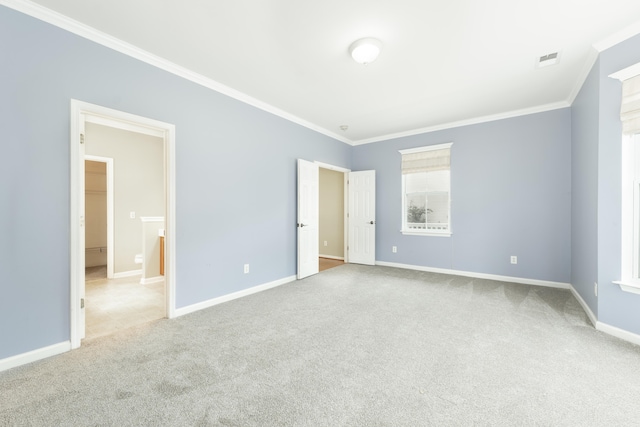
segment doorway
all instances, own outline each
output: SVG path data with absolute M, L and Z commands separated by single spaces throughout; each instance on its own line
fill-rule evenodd
M 319 266 L 320 244 L 324 245 L 324 240 L 320 241 L 319 230 L 319 206 L 320 168 L 342 172 L 344 182 L 344 262 L 371 265 L 375 265 L 375 170 L 352 172 L 347 169 L 322 163 L 298 159 L 297 168 L 297 278 L 301 279 L 319 273 Z
M 344 264 L 345 240 L 344 236 L 345 224 L 345 199 L 344 194 L 345 172 L 319 167 L 319 271 L 324 271 Z
M 85 122 L 85 338 L 94 338 L 165 317 L 165 285 L 160 269 L 160 243 L 159 231 L 164 230 L 165 205 L 163 138 L 95 122 L 88 116 Z M 112 166 L 107 174 L 107 164 L 117 166 L 117 174 Z M 148 221 L 150 217 L 159 219 L 153 222 Z M 144 259 L 143 254 L 154 257 Z M 144 235 L 147 228 L 150 236 Z
M 162 317 L 175 317 L 175 153 L 175 129 L 173 125 L 79 101 L 71 100 L 71 253 L 70 310 L 71 348 L 79 347 L 86 331 L 86 311 L 87 303 L 85 269 L 87 250 L 85 242 L 87 219 L 85 211 L 85 162 L 87 135 L 87 130 L 97 126 L 109 129 L 136 133 L 156 138 L 160 146 L 159 163 L 163 173 L 158 184 L 162 195 L 161 209 L 164 214 L 162 225 L 155 230 L 155 241 L 160 235 L 158 228 L 163 232 L 164 243 L 163 260 L 164 273 L 161 298 L 163 302 Z M 103 280 L 114 280 L 135 282 L 123 286 L 131 289 L 140 290 L 140 274 L 144 274 L 145 268 L 135 267 L 136 255 L 125 254 L 121 260 L 115 254 L 111 264 L 114 270 L 113 278 L 108 278 Z M 129 225 L 141 230 L 145 219 L 144 215 L 156 215 L 156 213 L 131 210 L 128 214 Z M 147 174 L 141 172 L 125 179 L 144 181 Z M 158 217 L 146 217 L 153 227 L 157 226 Z M 113 223 L 117 224 L 119 218 L 124 215 L 116 210 Z M 117 242 L 112 242 L 106 249 L 117 247 Z M 145 317 L 149 313 L 141 314 L 137 317 Z M 126 207 L 126 203 L 119 203 L 122 207 Z M 146 284 L 151 284 L 154 280 L 148 280 Z M 138 241 L 144 241 L 141 236 Z

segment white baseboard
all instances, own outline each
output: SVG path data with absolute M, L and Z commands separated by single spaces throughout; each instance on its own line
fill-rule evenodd
M 597 321 L 594 327 L 598 330 L 613 336 L 634 344 L 640 346 L 640 335 L 621 329 L 599 321 Z
M 113 278 L 115 279 L 129 277 L 140 275 L 142 274 L 142 270 L 138 270 L 134 270 L 116 273 L 115 272 Z
M 578 301 L 587 315 L 589 319 L 593 326 L 597 329 L 597 318 L 591 309 L 581 296 L 573 286 L 571 286 L 571 291 L 573 295 Z
M 0 360 L 0 372 L 16 367 L 30 363 L 53 356 L 66 352 L 71 350 L 71 341 L 66 341 L 64 342 L 45 347 L 28 352 L 13 356 Z
M 414 270 L 437 273 L 492 280 L 507 282 L 564 289 L 570 290 L 572 286 L 568 283 L 549 281 L 534 279 L 497 275 L 456 270 L 420 266 L 405 264 L 376 261 L 376 265 Z
M 567 283 L 515 277 L 495 275 L 481 273 L 419 266 L 404 264 L 376 261 L 376 265 L 408 269 L 422 271 L 455 275 L 516 283 L 557 288 L 570 290 L 582 307 L 595 329 L 637 345 L 640 345 L 640 335 L 621 329 L 599 321 L 593 312 L 580 295 L 571 284 Z
M 294 275 L 277 280 L 240 291 L 225 295 L 205 301 L 188 306 L 176 309 L 175 312 L 175 317 L 177 317 L 204 309 L 226 302 L 276 287 L 296 280 L 296 276 Z
M 332 259 L 336 260 L 340 260 L 344 261 L 344 257 L 333 256 L 331 255 L 326 255 L 320 254 L 319 257 L 322 258 Z
M 145 278 L 141 278 L 140 280 L 140 284 L 144 284 L 143 285 L 156 283 L 164 281 L 164 276 L 155 276 L 157 277 Z
M 608 324 L 597 320 L 597 317 L 574 287 L 571 287 L 571 292 L 581 305 L 595 329 L 608 334 L 636 345 L 640 345 L 640 335 L 630 332 Z

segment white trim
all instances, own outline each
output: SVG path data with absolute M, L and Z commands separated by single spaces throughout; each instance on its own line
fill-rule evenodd
M 398 138 L 428 133 L 441 130 L 456 128 L 469 125 L 478 124 L 500 120 L 522 116 L 544 112 L 570 107 L 572 105 L 567 101 L 561 101 L 559 102 L 501 113 L 456 121 L 417 129 L 391 134 L 353 141 L 352 145 L 356 146 L 371 143 L 385 141 Z
M 111 118 L 98 115 L 90 115 L 85 118 L 85 122 L 87 122 L 100 125 L 127 131 L 139 133 L 155 137 L 164 138 L 164 132 L 156 128 L 152 128 L 131 122 L 123 121 L 113 121 Z
M 573 105 L 574 102 L 588 76 L 596 62 L 598 58 L 599 52 L 594 48 L 590 48 L 587 59 L 584 64 L 574 84 L 573 88 L 568 97 L 567 101 L 569 105 Z
M 105 163 L 106 167 L 107 207 L 106 205 L 107 213 L 107 278 L 110 279 L 114 278 L 114 243 L 115 239 L 114 234 L 114 163 L 112 158 L 90 155 L 85 154 L 84 158 L 91 161 Z
M 427 267 L 395 263 L 388 262 L 376 261 L 376 265 L 406 269 L 438 273 L 493 280 L 539 286 L 570 290 L 571 292 L 581 305 L 595 329 L 634 344 L 640 345 L 640 335 L 609 325 L 598 320 L 590 308 L 571 284 L 562 282 L 557 282 L 497 275 L 447 269 Z
M 569 283 L 549 281 L 534 279 L 506 276 L 457 270 L 430 267 L 380 261 L 376 261 L 376 265 L 421 271 L 445 274 L 484 279 L 523 284 L 547 287 L 571 290 L 571 286 Z
M 313 162 L 320 168 L 331 170 L 343 173 L 343 241 L 343 253 L 348 255 L 348 191 L 349 173 L 352 171 L 349 169 L 318 161 Z M 342 261 L 348 262 L 348 260 L 345 256 Z
M 593 47 L 599 52 L 601 52 L 610 48 L 640 33 L 640 21 L 638 21 L 631 25 L 630 25 L 602 40 L 600 42 L 594 43 Z
M 88 116 L 95 116 L 110 120 L 117 126 L 117 122 L 134 123 L 143 128 L 154 129 L 162 134 L 165 153 L 165 169 L 166 215 L 165 230 L 166 240 L 165 289 L 167 318 L 175 318 L 176 272 L 175 247 L 176 226 L 175 141 L 175 125 L 93 104 L 71 99 L 70 130 L 70 237 L 70 266 L 71 270 L 70 291 L 70 326 L 71 348 L 79 348 L 83 334 L 81 330 L 83 313 L 80 307 L 79 300 L 84 283 L 84 242 L 80 240 L 79 224 L 81 224 L 80 195 L 78 190 L 84 191 L 84 180 L 78 174 L 84 170 L 84 157 L 80 142 L 80 133 L 84 131 L 84 125 Z M 114 278 L 121 277 L 123 273 L 114 274 Z M 142 274 L 141 269 L 135 274 Z
M 352 171 L 349 169 L 338 166 L 333 165 L 317 161 L 313 162 L 318 165 L 318 167 L 335 171 L 346 173 Z
M 124 278 L 136 276 L 142 274 L 142 269 L 138 269 L 140 270 L 133 270 L 116 273 L 114 273 L 114 279 Z
M 618 281 L 613 281 L 612 283 L 619 285 L 622 291 L 628 292 L 631 293 L 640 294 L 640 284 L 629 281 L 622 280 Z
M 330 131 L 301 118 L 218 82 L 153 54 L 142 49 L 59 13 L 27 0 L 0 0 L 0 4 L 28 15 L 63 29 L 84 38 L 151 65 L 180 77 L 227 96 L 315 131 L 347 144 L 352 145 L 351 141 L 343 136 Z
M 596 329 L 602 332 L 606 333 L 615 337 L 634 344 L 636 345 L 640 345 L 640 335 L 618 328 L 602 322 L 598 321 L 596 324 Z
M 454 233 L 448 232 L 433 232 L 429 231 L 423 232 L 404 230 L 400 230 L 400 231 L 403 235 L 424 236 L 448 237 L 449 237 Z
M 587 315 L 591 323 L 594 327 L 594 329 L 597 325 L 597 318 L 591 309 L 574 287 L 571 284 L 570 290 L 573 295 L 580 304 Z
M 140 284 L 144 285 L 162 282 L 164 281 L 164 276 L 155 276 L 157 277 L 147 278 L 141 278 L 140 280 Z
M 448 237 L 452 236 L 451 223 L 451 165 L 448 169 L 450 173 L 449 179 L 448 200 L 448 216 L 449 220 L 447 230 L 441 231 L 437 231 L 424 229 L 424 231 L 417 231 L 417 229 L 405 229 L 407 216 L 406 209 L 406 201 L 405 180 L 406 174 L 402 173 L 402 186 L 401 193 L 402 197 L 401 210 L 402 227 L 400 231 L 403 235 Z M 404 156 L 419 153 L 441 150 L 449 150 L 449 156 L 451 159 L 451 148 L 454 142 L 452 142 L 438 144 L 399 150 L 398 151 L 402 157 L 402 163 L 405 159 Z M 427 196 L 427 208 L 429 202 Z
M 349 264 L 349 257 L 348 259 L 349 250 L 348 252 L 349 244 L 349 184 L 350 172 L 345 172 L 343 175 L 343 205 L 344 209 L 343 214 L 343 246 L 344 262 Z
M 319 257 L 322 258 L 337 260 L 341 260 L 344 261 L 344 257 L 336 256 L 329 255 L 319 254 Z
M 596 55 L 591 52 L 583 70 L 567 100 L 523 109 L 425 127 L 403 132 L 363 139 L 354 141 L 266 103 L 181 66 L 173 63 L 64 15 L 27 0 L 0 0 L 0 4 L 50 24 L 134 58 L 215 91 L 285 119 L 352 146 L 360 145 L 408 136 L 509 118 L 570 107 L 597 57 L 597 53 L 605 50 L 640 33 L 640 22 L 631 25 L 609 37 L 593 45 Z
M 176 309 L 174 317 L 178 317 L 211 307 L 223 303 L 254 294 L 263 291 L 292 282 L 296 280 L 296 276 L 292 275 L 281 279 L 246 289 L 198 303 L 184 307 Z
M 6 358 L 0 360 L 0 372 L 40 360 L 67 352 L 71 350 L 71 345 L 70 341 L 66 341 L 60 343 L 41 348 L 31 351 Z
M 448 143 L 444 143 L 433 145 L 419 147 L 407 149 L 398 150 L 402 155 L 409 154 L 419 153 L 428 151 L 432 151 L 446 149 L 450 149 L 454 142 L 450 142 Z
M 640 75 L 640 62 L 633 65 L 618 71 L 609 75 L 608 77 L 620 80 L 620 81 L 624 81 L 637 76 Z

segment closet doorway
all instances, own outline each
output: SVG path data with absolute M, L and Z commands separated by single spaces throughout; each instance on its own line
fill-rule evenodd
M 111 174 L 113 178 L 113 196 L 117 203 L 112 203 L 105 216 L 112 215 L 111 232 L 107 232 L 107 241 L 110 235 L 115 236 L 106 246 L 107 254 L 112 250 L 111 262 L 107 261 L 107 276 L 113 266 L 113 277 L 101 277 L 95 279 L 111 281 L 128 290 L 140 290 L 142 285 L 151 288 L 154 283 L 159 283 L 160 309 L 157 314 L 144 313 L 138 309 L 136 320 L 147 320 L 155 316 L 171 318 L 175 315 L 175 129 L 173 125 L 80 101 L 71 100 L 71 168 L 71 250 L 70 311 L 71 347 L 78 348 L 87 331 L 86 315 L 89 303 L 94 308 L 101 306 L 91 302 L 87 283 L 93 279 L 87 280 L 86 261 L 104 249 L 103 243 L 87 244 L 86 238 L 85 171 L 85 160 L 96 161 L 91 156 L 113 159 L 113 170 Z M 146 140 L 156 147 L 153 163 L 147 159 L 125 170 L 122 166 L 135 157 L 137 150 L 142 147 L 141 140 Z M 121 139 L 113 135 L 123 133 L 139 135 L 134 142 L 124 148 L 124 154 L 108 153 L 113 141 Z M 146 203 L 147 195 L 152 192 L 151 187 L 158 188 L 159 198 L 152 209 Z M 126 187 L 138 185 L 145 187 L 144 196 L 127 194 Z M 148 181 L 150 172 L 145 169 L 146 164 L 152 164 L 161 171 Z M 158 268 L 164 270 L 164 276 L 147 275 L 147 271 L 154 271 Z M 101 140 L 96 137 L 98 128 L 109 134 Z M 138 159 L 147 157 L 148 153 L 138 153 Z M 118 179 L 125 181 L 120 187 L 118 191 Z M 126 243 L 127 236 L 133 238 L 132 243 Z M 164 245 L 154 243 L 163 239 Z M 102 143 L 102 149 L 93 150 Z M 122 303 L 115 303 L 115 307 L 121 307 Z
M 345 183 L 345 173 L 341 171 L 327 168 L 320 166 L 319 173 L 319 271 L 323 271 L 344 264 L 345 236 L 345 197 L 344 193 Z
M 95 123 L 92 118 L 87 118 L 85 125 L 85 304 L 85 338 L 95 338 L 165 317 L 165 287 L 164 278 L 160 270 L 161 238 L 164 228 L 165 207 L 164 170 L 164 140 L 159 136 L 121 128 L 105 122 Z M 147 227 L 152 234 L 150 239 L 143 234 Z M 143 252 L 150 252 L 143 264 Z M 147 245 L 142 244 L 145 238 L 150 240 Z M 149 217 L 158 219 L 154 222 L 148 221 Z

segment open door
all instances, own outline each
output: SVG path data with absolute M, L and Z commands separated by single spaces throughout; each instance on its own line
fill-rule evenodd
M 300 279 L 319 273 L 319 248 L 318 244 L 319 234 L 319 166 L 313 163 L 298 158 L 298 200 L 297 233 L 298 259 L 297 278 Z
M 375 266 L 375 170 L 368 171 L 349 172 L 348 199 L 349 212 L 348 229 L 348 262 Z

